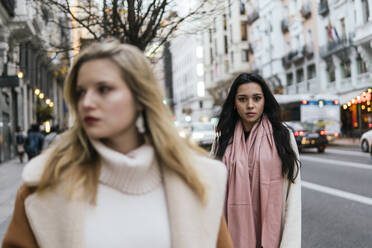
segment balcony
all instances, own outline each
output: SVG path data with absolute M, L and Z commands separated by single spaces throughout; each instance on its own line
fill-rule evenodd
M 309 92 L 307 93 L 317 93 L 319 90 L 319 86 L 317 82 L 317 78 L 313 78 L 309 80 L 308 79 L 308 84 Z
M 311 56 L 315 53 L 314 52 L 313 44 L 306 44 L 305 46 L 304 44 L 303 50 L 303 54 L 306 56 Z
M 247 21 L 248 24 L 251 25 L 259 18 L 259 15 L 257 11 L 252 12 L 254 13 L 249 14 Z
M 307 93 L 308 91 L 308 83 L 307 81 L 303 81 L 297 84 L 297 93 Z
M 370 21 L 368 22 L 356 27 L 355 35 L 354 40 L 354 44 L 357 45 L 361 44 L 366 43 L 368 44 L 372 39 L 372 21 Z
M 286 18 L 282 20 L 281 23 L 281 28 L 283 33 L 285 33 L 289 31 L 289 23 L 288 18 Z
M 321 47 L 320 48 L 320 55 L 323 59 L 330 56 L 330 55 L 334 54 L 344 56 L 348 54 L 342 53 L 340 53 L 344 51 L 347 49 L 352 46 L 352 39 L 350 38 L 340 38 L 342 39 L 328 41 L 328 44 Z
M 335 81 L 331 82 L 327 82 L 327 87 L 326 85 L 327 90 L 337 91 L 336 90 L 336 85 Z
M 310 18 L 311 14 L 311 12 L 310 3 L 308 2 L 304 4 L 301 9 L 301 15 L 304 16 L 302 17 L 306 19 Z
M 359 74 L 357 77 L 358 87 L 370 87 L 371 85 L 372 73 L 370 72 L 366 72 L 362 74 Z
M 320 0 L 320 2 L 318 6 L 318 13 L 324 17 L 329 13 L 328 1 L 326 0 Z
M 343 78 L 340 83 L 340 90 L 341 88 L 343 92 L 346 92 L 352 89 L 353 88 L 352 81 L 351 77 L 346 77 L 348 78 Z
M 296 84 L 291 85 L 287 86 L 287 94 L 296 94 L 297 93 L 296 90 L 297 92 L 296 88 Z
M 1 0 L 1 4 L 5 9 L 10 17 L 14 17 L 15 15 L 15 0 Z

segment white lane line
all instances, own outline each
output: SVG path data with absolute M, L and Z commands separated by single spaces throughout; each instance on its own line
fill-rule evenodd
M 366 153 L 359 151 L 351 151 L 339 150 L 330 148 L 326 148 L 325 153 L 337 154 L 348 155 L 362 157 L 369 157 L 372 156 L 368 153 Z
M 320 185 L 304 181 L 302 181 L 302 187 L 316 191 L 334 196 L 335 196 L 349 200 L 355 201 L 361 203 L 372 206 L 372 198 L 367 197 L 352 193 L 351 193 L 333 188 Z
M 330 164 L 334 166 L 339 166 L 355 168 L 366 169 L 372 170 L 372 161 L 371 164 L 365 164 L 353 162 L 344 161 L 332 159 L 321 158 L 303 155 L 300 155 L 300 160 L 304 160 L 322 163 L 325 163 Z

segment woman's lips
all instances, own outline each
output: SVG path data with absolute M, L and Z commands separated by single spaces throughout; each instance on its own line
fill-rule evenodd
M 95 124 L 98 120 L 99 122 L 99 119 L 92 117 L 85 117 L 84 120 L 85 123 L 89 125 Z
M 245 114 L 247 115 L 246 116 L 250 117 L 254 117 L 256 114 L 257 113 L 250 112 Z

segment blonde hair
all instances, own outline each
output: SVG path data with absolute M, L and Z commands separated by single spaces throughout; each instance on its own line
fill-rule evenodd
M 146 139 L 154 148 L 160 165 L 177 173 L 200 198 L 202 202 L 206 202 L 207 195 L 206 186 L 195 168 L 192 154 L 193 150 L 200 150 L 180 137 L 172 121 L 172 115 L 168 107 L 163 104 L 163 97 L 160 89 L 149 62 L 140 50 L 132 45 L 122 44 L 115 40 L 107 40 L 103 42 L 93 44 L 81 52 L 72 67 L 65 81 L 64 88 L 64 96 L 74 123 L 71 129 L 64 133 L 52 149 L 40 182 L 38 188 L 38 193 L 57 185 L 60 181 L 67 182 L 68 197 L 72 197 L 77 190 L 83 189 L 83 195 L 95 203 L 100 169 L 99 157 L 89 140 L 77 115 L 77 102 L 78 98 L 76 88 L 78 71 L 85 62 L 97 59 L 108 59 L 115 63 L 120 69 L 124 80 L 132 92 L 136 100 L 144 109 L 143 113 L 147 129 Z

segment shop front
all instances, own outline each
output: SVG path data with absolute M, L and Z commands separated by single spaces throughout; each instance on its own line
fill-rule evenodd
M 341 131 L 343 136 L 352 137 L 360 137 L 362 133 L 372 128 L 372 107 L 371 103 L 372 93 L 372 88 L 369 88 L 347 101 L 343 103 L 341 114 Z

